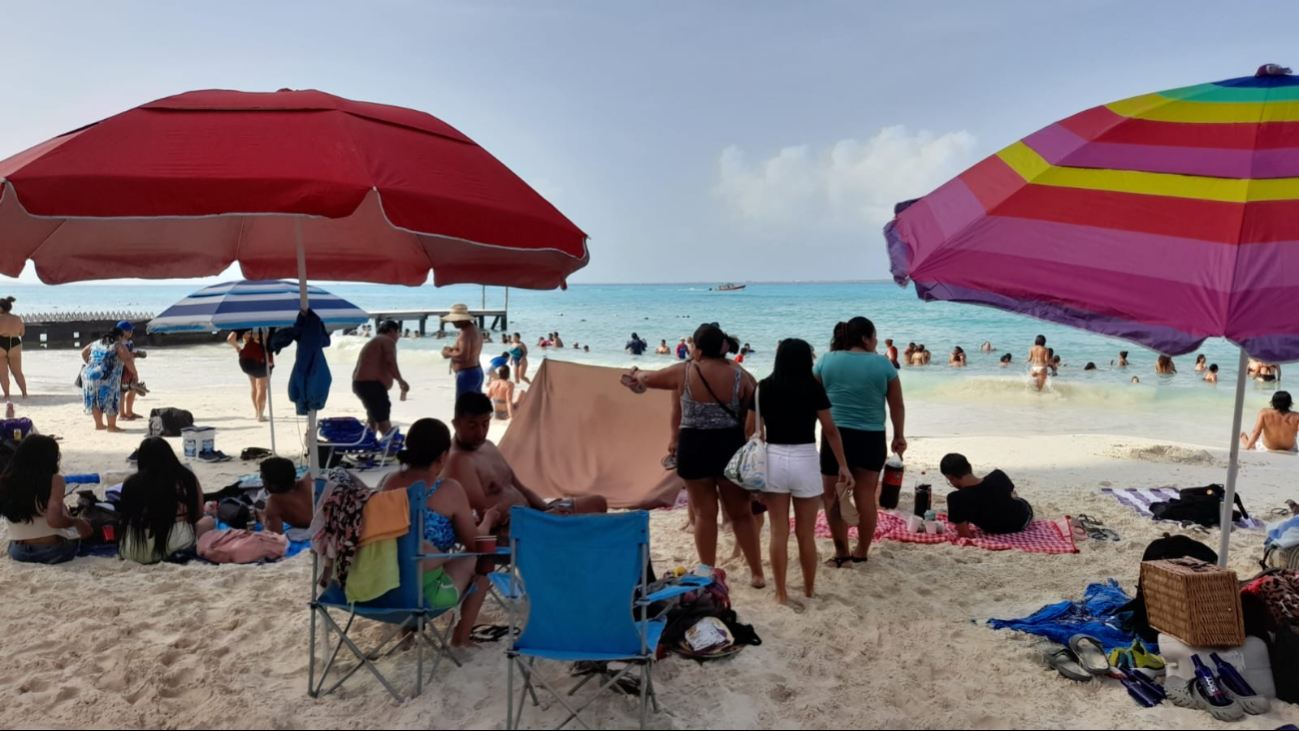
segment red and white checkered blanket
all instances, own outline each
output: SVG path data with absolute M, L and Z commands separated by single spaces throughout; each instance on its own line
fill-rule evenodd
M 1019 533 L 1000 535 L 985 535 L 976 528 L 972 528 L 974 537 L 969 539 L 960 538 L 952 524 L 946 522 L 946 514 L 940 514 L 939 518 L 946 526 L 943 534 L 911 533 L 905 520 L 891 513 L 880 512 L 874 541 L 891 540 L 909 543 L 934 544 L 950 543 L 959 546 L 970 546 L 992 551 L 1017 550 L 1032 553 L 1057 554 L 1070 554 L 1079 552 L 1073 541 L 1067 517 L 1051 521 L 1033 521 L 1026 530 Z M 815 535 L 822 538 L 831 538 L 829 526 L 824 513 L 819 513 Z M 857 528 L 849 527 L 850 535 L 855 537 Z

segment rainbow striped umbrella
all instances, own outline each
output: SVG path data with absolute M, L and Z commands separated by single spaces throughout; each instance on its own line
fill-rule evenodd
M 901 286 L 912 281 L 920 298 L 982 304 L 1133 341 L 1170 356 L 1193 352 L 1207 337 L 1225 337 L 1241 347 L 1227 511 L 1234 487 L 1247 354 L 1266 361 L 1299 361 L 1299 321 L 1294 304 L 1299 293 L 1299 81 L 1283 68 L 1267 64 L 1256 75 L 1144 95 L 1093 108 L 1049 126 L 999 151 L 923 198 L 901 204 L 885 231 L 894 278 Z

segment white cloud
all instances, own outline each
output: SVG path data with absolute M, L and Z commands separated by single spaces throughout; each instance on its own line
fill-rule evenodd
M 864 141 L 852 137 L 818 149 L 806 144 L 784 148 L 769 158 L 752 164 L 740 148 L 730 145 L 719 156 L 719 176 L 713 191 L 741 221 L 756 225 L 783 228 L 789 226 L 832 228 L 859 228 L 865 226 L 881 226 L 892 218 L 893 204 L 928 193 L 972 164 L 976 138 L 964 130 L 937 135 L 925 130 L 913 132 L 901 125 L 884 128 Z

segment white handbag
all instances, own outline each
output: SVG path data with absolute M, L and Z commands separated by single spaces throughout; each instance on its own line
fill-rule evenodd
M 765 443 L 765 425 L 762 419 L 760 407 L 760 388 L 755 393 L 755 415 L 757 428 L 748 442 L 732 457 L 725 470 L 724 475 L 727 479 L 748 490 L 759 491 L 765 490 L 767 486 L 768 466 L 767 447 Z

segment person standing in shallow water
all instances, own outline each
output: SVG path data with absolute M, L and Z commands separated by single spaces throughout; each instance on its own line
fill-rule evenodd
M 1035 343 L 1030 352 L 1028 359 L 1031 369 L 1031 373 L 1036 385 L 1037 390 L 1041 391 L 1044 387 L 1052 366 L 1052 360 L 1046 345 L 1046 338 L 1043 334 L 1035 338 Z
M 725 334 L 717 325 L 701 325 L 692 339 L 695 346 L 690 361 L 652 372 L 635 369 L 622 377 L 621 382 L 635 393 L 643 393 L 648 389 L 675 391 L 682 409 L 677 444 L 677 473 L 685 483 L 695 517 L 695 540 L 700 563 L 717 566 L 718 517 L 719 501 L 731 520 L 737 542 L 750 568 L 752 585 L 759 588 L 765 586 L 758 531 L 751 506 L 751 493 L 724 477 L 725 469 L 731 458 L 746 442 L 746 411 L 752 407 L 756 383 L 745 370 L 728 359 L 728 354 L 739 352 L 739 343 Z
M 867 561 L 878 517 L 877 493 L 880 475 L 889 452 L 885 431 L 886 409 L 893 426 L 892 451 L 902 456 L 908 448 L 904 429 L 905 411 L 901 382 L 897 371 L 888 360 L 876 352 L 878 342 L 875 326 L 866 317 L 855 317 L 841 331 L 836 327 L 835 343 L 840 347 L 817 360 L 814 372 L 829 396 L 832 416 L 840 434 L 844 454 L 851 469 L 854 485 L 851 490 L 840 490 L 839 469 L 832 446 L 824 433 L 820 452 L 824 502 L 835 545 L 835 556 L 826 565 L 838 568 Z M 848 524 L 843 516 L 845 499 L 852 499 L 860 518 L 857 547 L 849 553 Z

